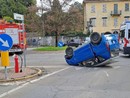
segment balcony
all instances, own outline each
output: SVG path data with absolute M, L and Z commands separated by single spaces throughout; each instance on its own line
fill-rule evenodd
M 111 16 L 120 16 L 121 14 L 121 10 L 117 11 L 111 11 Z

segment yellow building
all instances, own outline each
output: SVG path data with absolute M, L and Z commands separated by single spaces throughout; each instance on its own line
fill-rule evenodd
M 106 31 L 112 32 L 116 31 L 119 32 L 119 29 L 122 22 L 126 20 L 130 20 L 130 0 L 85 0 L 83 1 L 84 5 L 84 33 L 87 33 L 88 29 L 89 25 L 90 27 L 90 23 L 92 24 L 93 28 L 93 32 L 97 32 L 101 33 L 108 32 Z

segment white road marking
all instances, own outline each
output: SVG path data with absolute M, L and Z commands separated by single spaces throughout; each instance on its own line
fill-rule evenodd
M 83 67 L 75 67 L 75 70 L 79 70 L 83 69 Z
M 36 82 L 40 80 L 48 77 L 58 73 L 68 69 L 72 67 L 73 66 L 70 66 L 65 68 L 54 72 L 41 77 L 38 79 L 33 80 L 29 82 L 23 84 L 15 88 L 4 93 L 0 95 L 0 98 L 1 98 L 9 94 L 22 88 L 30 83 L 32 83 Z
M 40 80 L 48 77 L 58 73 L 68 69 L 72 67 L 73 66 L 68 66 L 70 67 L 67 67 L 63 69 L 56 71 L 46 75 L 34 80 L 30 81 L 30 83 L 32 83 L 36 82 Z
M 104 71 L 104 73 L 105 73 L 108 78 L 109 76 L 109 75 L 107 71 Z
M 24 84 L 22 84 L 22 85 L 15 88 L 4 93 L 0 95 L 0 98 L 1 98 L 15 91 L 20 89 L 21 88 L 22 88 L 28 84 L 30 83 L 28 82 Z
M 121 67 L 119 66 L 115 66 L 114 69 L 119 69 Z

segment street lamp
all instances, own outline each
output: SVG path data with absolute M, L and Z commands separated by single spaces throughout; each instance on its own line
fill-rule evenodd
M 88 32 L 88 35 L 92 33 L 93 33 L 93 27 L 91 19 L 88 21 L 87 22 L 87 27 L 86 28 Z
M 91 25 L 89 25 L 89 30 L 90 34 L 93 33 L 93 26 Z
M 88 27 L 90 34 L 93 33 L 93 29 L 92 20 L 90 18 L 89 23 L 89 29 Z

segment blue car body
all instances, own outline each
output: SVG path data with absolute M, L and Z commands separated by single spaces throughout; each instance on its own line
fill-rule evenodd
M 91 43 L 92 42 L 83 45 L 77 48 L 73 51 L 73 56 L 71 58 L 67 58 L 65 55 L 65 58 L 66 62 L 70 65 L 78 65 L 85 61 L 90 61 L 94 59 L 95 61 L 97 57 L 98 58 L 102 58 L 103 60 L 104 61 L 105 61 L 111 58 L 111 50 L 113 50 L 119 48 L 119 44 L 118 41 L 117 36 L 111 34 L 111 36 L 110 34 L 108 38 L 108 36 L 106 37 L 105 35 L 101 35 L 102 40 L 101 41 L 98 45 L 95 45 Z
M 110 34 L 106 35 L 103 36 L 105 36 L 107 41 L 108 41 L 110 48 L 111 52 L 112 51 L 116 49 L 119 49 L 120 45 L 119 47 L 119 35 L 117 34 Z
M 70 59 L 65 58 L 67 63 L 70 65 L 77 65 L 81 62 L 94 57 L 94 54 L 91 48 L 91 44 L 88 44 L 84 45 L 82 47 L 78 47 L 73 53 L 73 57 Z

